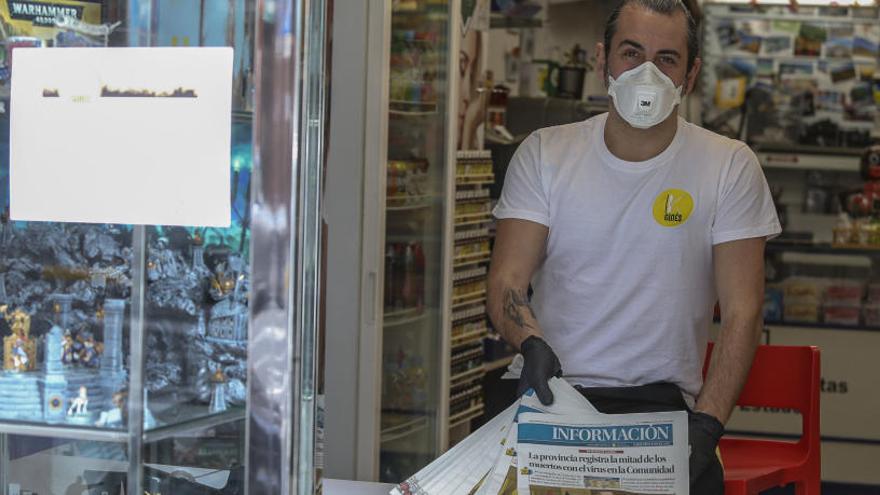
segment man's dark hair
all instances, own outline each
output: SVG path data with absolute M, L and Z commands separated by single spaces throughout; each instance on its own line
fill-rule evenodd
M 617 30 L 618 19 L 621 12 L 627 5 L 632 5 L 646 9 L 650 11 L 669 16 L 680 10 L 685 14 L 687 29 L 687 71 L 690 71 L 699 52 L 699 38 L 698 27 L 695 19 L 688 8 L 682 0 L 621 0 L 610 14 L 605 25 L 604 42 L 605 59 L 608 60 L 612 39 Z

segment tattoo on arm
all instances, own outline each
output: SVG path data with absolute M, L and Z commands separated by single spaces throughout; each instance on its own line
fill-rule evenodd
M 526 309 L 532 318 L 536 319 L 535 315 L 532 309 L 529 305 L 525 292 L 521 290 L 511 289 L 506 289 L 504 297 L 504 315 L 520 329 L 533 328 L 531 324 L 525 321 L 522 311 Z

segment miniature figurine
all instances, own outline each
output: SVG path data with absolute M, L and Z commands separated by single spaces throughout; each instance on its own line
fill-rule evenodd
M 11 348 L 12 369 L 16 371 L 24 371 L 28 369 L 29 363 L 29 359 L 26 348 L 27 342 L 19 336 L 16 335 Z
M 88 414 L 88 394 L 87 387 L 84 386 L 80 386 L 78 395 L 71 400 L 71 404 L 67 412 L 68 416 L 78 415 L 80 416 Z
M 79 355 L 75 350 L 75 341 L 68 329 L 64 334 L 62 345 L 62 355 L 61 359 L 63 364 L 68 365 L 74 365 L 78 360 Z
M 215 268 L 214 274 L 211 279 L 209 293 L 212 298 L 216 301 L 220 301 L 227 298 L 232 294 L 236 286 L 236 277 L 232 270 L 227 268 L 226 264 L 221 262 Z
M 102 350 L 101 344 L 95 342 L 94 337 L 89 333 L 85 333 L 85 336 L 81 335 L 77 340 L 81 340 L 81 347 L 78 360 L 84 366 L 94 368 L 98 366 L 98 358 Z
M 227 381 L 226 377 L 222 370 L 218 368 L 211 379 L 213 386 L 209 408 L 209 413 L 216 413 L 226 411 L 228 406 L 227 406 L 225 386 Z
M 144 429 L 150 429 L 155 428 L 158 424 L 149 407 L 149 402 L 148 389 L 144 388 L 143 393 L 143 411 Z
M 111 401 L 113 406 L 110 410 L 101 412 L 99 418 L 94 425 L 100 427 L 118 427 L 122 426 L 127 415 L 127 390 L 123 389 L 113 393 Z
M 0 312 L 9 325 L 13 334 L 4 338 L 4 369 L 15 371 L 30 371 L 35 369 L 36 359 L 36 344 L 29 338 L 31 316 L 19 308 L 9 314 L 7 305 L 1 305 Z
M 875 145 L 866 149 L 861 156 L 860 169 L 860 174 L 865 182 L 861 191 L 855 192 L 850 192 L 846 200 L 845 209 L 852 215 L 856 217 L 870 216 L 877 207 L 877 202 L 880 201 L 880 145 Z

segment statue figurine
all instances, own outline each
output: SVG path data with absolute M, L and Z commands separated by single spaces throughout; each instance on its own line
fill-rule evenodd
M 1 305 L 0 313 L 10 326 L 13 334 L 4 338 L 4 369 L 14 371 L 30 371 L 35 369 L 36 361 L 36 343 L 29 338 L 31 316 L 19 308 L 10 313 L 6 305 Z
M 99 362 L 99 356 L 103 349 L 102 348 L 101 344 L 95 342 L 94 337 L 90 334 L 86 333 L 85 337 L 80 336 L 81 342 L 81 347 L 78 358 L 79 362 L 84 366 L 94 368 L 98 366 Z
M 62 345 L 62 364 L 69 365 L 75 364 L 78 360 L 78 355 L 75 351 L 75 341 L 68 329 L 64 334 Z
M 27 343 L 24 339 L 17 335 L 15 335 L 11 349 L 12 369 L 16 371 L 26 371 L 29 367 L 30 360 L 27 353 Z
M 80 415 L 88 415 L 88 398 L 87 387 L 83 386 L 80 386 L 78 395 L 71 400 L 71 404 L 67 412 L 67 416 Z
M 220 301 L 230 296 L 234 291 L 236 287 L 236 281 L 234 272 L 226 267 L 226 263 L 217 263 L 214 274 L 210 280 L 210 285 L 209 294 L 214 301 Z
M 119 427 L 124 426 L 124 423 L 127 418 L 127 390 L 123 389 L 113 393 L 111 400 L 113 407 L 106 411 L 102 411 L 95 425 L 99 427 Z
M 209 413 L 216 413 L 225 411 L 228 407 L 226 399 L 226 384 L 227 380 L 226 376 L 221 369 L 218 368 L 211 378 L 212 386 L 212 390 L 209 407 Z

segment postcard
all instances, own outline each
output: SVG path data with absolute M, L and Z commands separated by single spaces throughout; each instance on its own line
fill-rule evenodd
M 779 64 L 779 73 L 781 76 L 800 75 L 813 75 L 813 64 L 810 62 L 785 62 Z
M 764 38 L 761 47 L 762 54 L 769 55 L 775 55 L 780 56 L 791 55 L 793 51 L 793 47 L 792 38 L 789 36 L 780 36 L 769 36 Z
M 855 79 L 856 73 L 855 65 L 851 62 L 841 62 L 843 63 L 831 64 L 829 66 L 829 71 L 831 79 L 834 84 Z
M 824 57 L 831 58 L 847 58 L 852 55 L 853 47 L 853 38 L 836 38 L 828 40 L 824 44 Z

